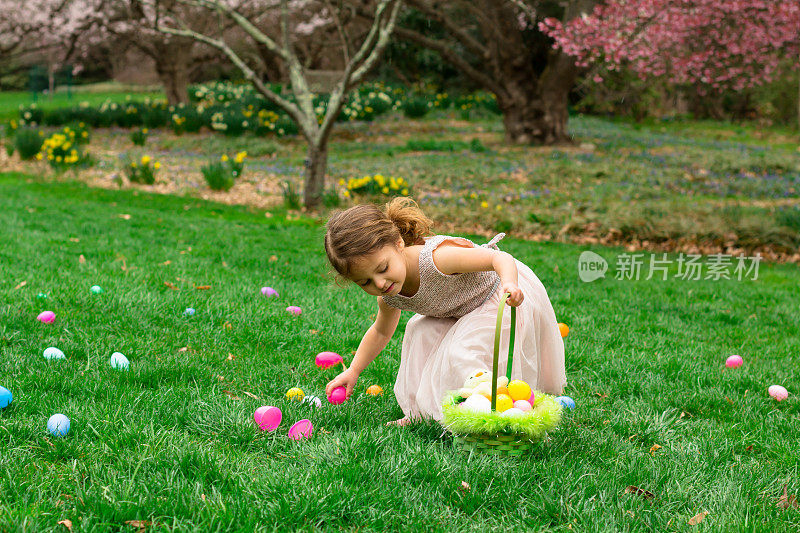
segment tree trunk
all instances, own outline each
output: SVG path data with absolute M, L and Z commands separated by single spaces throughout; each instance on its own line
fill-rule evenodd
M 189 64 L 194 43 L 190 40 L 189 42 L 183 42 L 157 48 L 157 53 L 153 56 L 157 73 L 166 93 L 169 105 L 185 104 L 189 102 L 188 94 L 189 76 Z
M 557 144 L 571 141 L 567 131 L 568 111 L 568 95 L 575 82 L 577 71 L 573 61 L 559 53 L 560 57 L 554 57 L 542 73 L 538 75 L 528 68 L 515 70 L 509 69 L 502 76 L 503 93 L 497 95 L 499 107 L 503 114 L 506 142 L 518 144 Z
M 308 143 L 307 157 L 305 161 L 305 176 L 304 205 L 309 209 L 315 209 L 320 205 L 325 182 L 325 175 L 327 166 L 328 146 L 328 136 L 320 141 Z

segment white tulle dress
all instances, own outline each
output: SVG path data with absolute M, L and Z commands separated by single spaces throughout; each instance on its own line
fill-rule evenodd
M 446 391 L 459 389 L 468 377 L 477 369 L 491 370 L 497 310 L 502 296 L 498 276 L 493 272 L 469 273 L 448 276 L 438 271 L 433 263 L 433 250 L 447 239 L 474 244 L 464 239 L 440 235 L 427 239 L 420 255 L 420 288 L 413 297 L 396 296 L 383 298 L 389 305 L 417 312 L 407 323 L 402 347 L 401 360 L 394 389 L 396 398 L 406 417 L 442 419 L 441 404 Z M 525 296 L 523 303 L 518 307 L 512 375 L 512 379 L 522 379 L 535 389 L 552 394 L 561 394 L 566 383 L 564 348 L 554 310 L 544 287 L 532 270 L 516 259 L 518 284 Z M 508 307 L 505 311 L 499 361 L 500 375 L 506 375 L 510 313 Z M 475 308 L 460 316 L 429 316 L 434 314 L 442 315 L 442 304 L 447 298 L 447 309 Z M 495 244 L 504 234 L 500 234 L 485 246 L 496 248 Z M 476 298 L 475 285 L 483 285 L 483 293 Z M 482 277 L 476 281 L 474 274 Z

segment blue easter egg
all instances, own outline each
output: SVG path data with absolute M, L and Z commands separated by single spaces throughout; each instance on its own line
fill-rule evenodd
M 99 286 L 97 285 L 95 285 L 91 287 L 90 290 L 93 294 L 101 294 L 103 293 L 103 289 Z
M 55 347 L 49 347 L 44 350 L 43 357 L 49 360 L 56 359 L 65 359 L 65 354 L 61 350 Z
M 47 429 L 54 437 L 63 437 L 69 432 L 70 426 L 70 420 L 64 415 L 59 413 L 50 417 L 47 423 Z
M 184 316 L 194 316 L 196 311 L 194 308 L 188 307 L 187 307 L 184 312 Z
M 0 409 L 7 407 L 13 400 L 13 396 L 11 392 L 7 389 L 3 387 L 0 387 Z
M 560 396 L 555 399 L 564 407 L 569 408 L 570 410 L 574 409 L 576 405 L 573 399 L 567 396 Z
M 114 352 L 111 357 L 109 361 L 110 366 L 115 369 L 120 370 L 129 370 L 129 361 L 124 354 L 118 352 Z

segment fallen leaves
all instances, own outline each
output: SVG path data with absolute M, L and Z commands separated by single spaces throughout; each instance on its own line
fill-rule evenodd
M 83 254 L 80 254 L 78 260 L 79 264 L 84 264 L 86 263 L 86 259 Z
M 278 260 L 277 256 L 273 255 L 269 257 L 269 262 L 274 262 Z
M 691 525 L 696 525 L 702 522 L 706 517 L 709 513 L 710 512 L 704 511 L 697 514 L 690 519 L 689 518 L 688 524 Z
M 247 395 L 247 396 L 257 400 L 260 400 L 260 398 L 254 394 L 251 393 L 246 391 L 243 391 L 243 394 Z
M 241 400 L 241 398 L 235 395 L 236 394 L 228 390 L 223 390 L 224 393 L 234 400 Z
M 650 448 L 649 453 L 652 455 L 650 456 L 654 456 L 655 452 L 661 448 L 663 447 L 657 444 L 655 444 Z
M 118 217 L 125 220 L 129 220 L 133 217 L 129 214 L 118 214 Z
M 470 484 L 465 481 L 462 481 L 461 483 L 461 487 L 460 487 L 464 492 L 468 492 L 472 489 L 471 488 Z
M 131 520 L 123 522 L 128 525 L 134 528 L 138 528 L 136 533 L 144 533 L 145 529 L 153 524 L 149 521 L 141 520 Z
M 16 285 L 14 289 L 17 290 L 27 285 L 27 281 L 22 281 Z
M 57 524 L 65 526 L 71 533 L 73 525 L 71 521 L 71 520 L 66 519 L 59 521 Z
M 210 290 L 212 286 L 208 285 L 202 285 L 200 286 L 195 286 L 195 289 L 198 290 Z
M 797 509 L 800 508 L 800 504 L 798 503 L 796 495 L 787 495 L 787 485 L 784 483 L 783 492 L 778 501 L 776 505 L 780 508 L 785 509 L 793 508 Z
M 642 497 L 647 500 L 655 497 L 653 493 L 635 486 L 630 485 L 625 488 L 624 493 L 629 494 L 634 494 Z
M 226 359 L 226 361 L 233 361 L 235 358 L 235 356 L 231 353 L 229 353 Z
M 167 260 L 162 263 L 160 263 L 160 265 L 165 266 L 169 265 L 171 264 L 171 260 Z
M 165 280 L 164 285 L 174 290 L 179 290 L 179 288 L 170 282 Z
M 185 346 L 178 349 L 178 353 L 190 351 L 188 346 Z
M 80 241 L 80 239 L 78 238 L 69 238 L 69 241 L 75 243 L 81 242 Z

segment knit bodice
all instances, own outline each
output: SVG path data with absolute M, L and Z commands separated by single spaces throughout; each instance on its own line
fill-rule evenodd
M 419 256 L 419 268 L 420 282 L 418 290 L 413 296 L 407 297 L 400 294 L 383 296 L 383 301 L 392 307 L 404 310 L 409 310 L 422 315 L 442 318 L 447 317 L 459 318 L 476 309 L 496 291 L 500 281 L 498 274 L 494 271 L 471 272 L 447 275 L 438 270 L 433 261 L 433 252 L 444 240 L 461 240 L 469 242 L 473 247 L 477 246 L 470 240 L 443 235 L 427 238 Z M 480 246 L 498 249 L 496 245 L 506 234 L 500 233 L 489 242 Z

